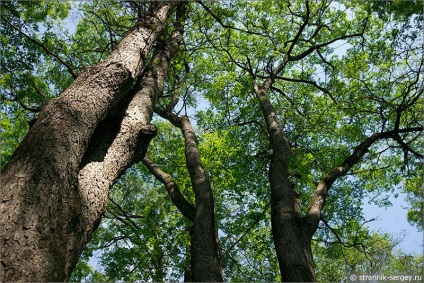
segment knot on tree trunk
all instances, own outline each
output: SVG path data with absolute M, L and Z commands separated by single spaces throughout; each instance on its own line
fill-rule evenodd
M 147 124 L 149 125 L 144 125 L 140 128 L 139 133 L 140 138 L 150 138 L 149 141 L 155 137 L 157 133 L 158 130 L 156 126 L 151 124 Z

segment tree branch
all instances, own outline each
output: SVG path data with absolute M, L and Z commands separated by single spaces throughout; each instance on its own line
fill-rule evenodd
M 319 44 L 311 47 L 303 52 L 295 56 L 289 56 L 289 61 L 298 61 L 304 58 L 308 55 L 312 53 L 314 51 L 318 49 L 329 45 L 339 40 L 341 40 L 363 35 L 363 33 L 357 33 L 348 35 L 341 36 L 339 37 L 324 43 Z
M 303 79 L 297 79 L 284 77 L 276 76 L 276 78 L 284 80 L 284 81 L 297 82 L 309 84 L 317 88 L 323 92 L 328 95 L 335 104 L 338 104 L 334 97 L 326 88 L 319 86 L 316 82 Z
M 406 143 L 405 143 L 399 135 L 397 135 L 394 137 L 394 141 L 395 139 L 405 151 L 410 152 L 414 155 L 419 158 L 424 158 L 424 156 L 418 152 L 414 150 Z
M 294 99 L 290 98 L 284 91 L 276 87 L 272 86 L 271 85 L 271 90 L 278 92 L 280 94 L 290 103 L 292 107 L 294 107 L 296 112 L 300 115 L 302 115 L 302 114 L 296 106 Z
M 257 218 L 251 225 L 243 234 L 239 239 L 238 239 L 229 247 L 223 252 L 222 256 L 226 255 L 229 251 L 233 249 L 246 235 L 258 224 L 261 219 L 268 209 L 270 205 L 270 203 L 268 203 L 265 208 Z
M 289 57 L 294 48 L 307 25 L 308 25 L 310 15 L 309 2 L 310 1 L 305 1 L 306 3 L 306 16 L 305 16 L 303 24 L 300 27 L 291 44 L 287 53 Z
M 321 59 L 323 63 L 324 63 L 330 66 L 334 72 L 336 69 L 336 67 L 331 63 L 326 60 L 320 51 L 319 49 L 320 48 L 316 49 L 317 53 Z
M 160 168 L 149 158 L 148 154 L 146 154 L 142 161 L 146 167 L 165 187 L 171 199 L 174 204 L 183 215 L 193 222 L 194 220 L 196 208 L 186 200 L 186 199 L 182 194 L 178 186 L 169 174 L 165 172 Z
M 306 222 L 308 226 L 308 231 L 311 236 L 315 233 L 321 218 L 321 212 L 325 204 L 330 187 L 337 179 L 345 175 L 365 154 L 374 143 L 380 140 L 389 138 L 396 139 L 399 133 L 415 132 L 419 132 L 423 131 L 423 127 L 415 127 L 382 132 L 373 134 L 357 146 L 352 154 L 344 160 L 340 166 L 334 168 L 327 174 L 324 177 L 319 183 L 313 196 L 311 202 L 306 218 Z
M 42 108 L 36 107 L 32 107 L 25 104 L 12 89 L 13 87 L 11 83 L 10 86 L 10 90 L 9 88 L 10 93 L 16 102 L 17 101 L 25 110 L 36 113 L 40 112 Z
M 133 221 L 131 216 L 127 214 L 127 212 L 118 204 L 110 197 L 109 198 L 110 202 L 116 207 L 118 208 L 118 209 L 122 214 L 125 218 L 126 219 L 135 227 L 135 229 L 139 230 L 141 228 Z M 128 224 L 121 218 L 120 218 L 116 215 L 114 215 L 115 218 L 126 224 Z
M 1 18 L 2 18 L 14 29 L 20 33 L 27 38 L 27 39 L 41 47 L 48 54 L 52 56 L 58 60 L 59 62 L 65 66 L 74 79 L 76 79 L 78 75 L 74 72 L 72 67 L 67 63 L 58 55 L 50 50 L 43 44 L 39 41 L 37 39 L 33 38 L 14 25 L 1 14 Z
M 231 29 L 242 32 L 248 34 L 259 35 L 257 36 L 267 37 L 267 36 L 258 32 L 251 31 L 238 28 L 234 26 L 230 25 L 224 24 L 221 18 L 220 18 L 208 7 L 201 1 L 195 1 L 199 4 L 205 9 L 207 13 L 211 15 L 223 28 Z

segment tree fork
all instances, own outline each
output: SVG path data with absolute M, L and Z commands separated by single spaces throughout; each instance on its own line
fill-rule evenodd
M 67 279 L 78 259 L 81 252 L 100 220 L 98 217 L 87 217 L 84 195 L 88 193 L 94 196 L 92 205 L 100 207 L 105 194 L 81 190 L 78 179 L 80 165 L 92 135 L 99 122 L 103 120 L 119 99 L 126 95 L 138 74 L 145 63 L 145 59 L 159 36 L 165 27 L 165 23 L 172 12 L 176 2 L 165 2 L 154 10 L 154 17 L 148 19 L 156 24 L 147 28 L 141 23 L 129 32 L 105 61 L 85 69 L 69 87 L 57 99 L 52 99 L 40 113 L 39 117 L 2 172 L 0 231 L 1 243 L 1 281 L 63 281 Z M 103 182 L 95 173 L 86 182 Z M 102 215 L 100 209 L 96 214 Z M 106 184 L 111 181 L 103 180 Z
M 265 120 L 270 143 L 273 150 L 269 172 L 269 179 L 271 190 L 271 216 L 272 234 L 281 273 L 281 278 L 283 282 L 311 282 L 315 281 L 314 265 L 312 256 L 311 243 L 311 236 L 309 235 L 299 210 L 298 200 L 289 177 L 289 160 L 291 152 L 290 146 L 283 132 L 274 109 L 268 98 L 268 93 L 272 85 L 272 78 L 268 78 L 261 86 L 254 82 L 254 90 L 262 113 Z

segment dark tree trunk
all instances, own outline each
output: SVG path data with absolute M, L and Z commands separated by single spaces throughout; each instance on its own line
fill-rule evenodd
M 185 150 L 186 162 L 195 196 L 195 201 L 196 211 L 191 234 L 191 259 L 192 278 L 194 282 L 223 282 L 220 254 L 215 231 L 214 208 L 214 197 L 208 175 L 203 169 L 197 144 L 197 139 L 193 128 L 187 116 L 185 116 L 179 119 L 179 125 L 183 133 L 185 141 Z
M 155 111 L 168 120 L 175 126 L 181 129 L 185 142 L 185 152 L 186 164 L 190 177 L 192 186 L 195 196 L 195 201 L 194 218 L 193 215 L 193 208 L 186 200 L 182 200 L 179 192 L 169 193 L 172 199 L 181 212 L 193 222 L 190 232 L 191 240 L 191 261 L 190 272 L 186 274 L 195 282 L 222 282 L 222 262 L 218 238 L 215 232 L 214 196 L 208 174 L 204 170 L 200 157 L 196 135 L 188 116 L 179 117 L 171 112 L 169 106 L 166 110 L 156 109 Z M 167 188 L 168 192 L 175 189 L 175 184 L 168 179 L 167 181 L 164 174 L 158 178 Z M 152 172 L 152 166 L 148 164 L 145 159 L 145 163 Z
M 273 107 L 270 102 L 267 94 L 271 85 L 271 80 L 267 80 L 262 86 L 255 84 L 254 89 L 263 115 L 266 123 L 269 139 L 273 150 L 269 172 L 269 178 L 271 190 L 271 216 L 272 234 L 281 273 L 282 281 L 287 282 L 306 282 L 315 281 L 315 277 L 311 246 L 311 241 L 312 235 L 309 234 L 301 214 L 298 200 L 289 177 L 289 160 L 291 152 L 289 144 L 283 132 Z
M 147 122 L 138 133 L 137 139 L 131 140 L 132 149 L 123 149 L 125 141 L 119 138 L 131 131 L 130 123 L 121 127 L 116 138 L 102 159 L 93 159 L 87 150 L 93 134 L 100 123 L 120 102 L 130 91 L 153 45 L 165 26 L 165 22 L 172 13 L 173 3 L 163 3 L 130 32 L 126 35 L 116 49 L 104 62 L 85 69 L 69 87 L 56 99 L 51 100 L 39 115 L 37 120 L 2 172 L 0 231 L 1 241 L 1 281 L 63 281 L 67 279 L 78 259 L 81 252 L 99 223 L 106 206 L 109 187 L 134 159 L 129 150 L 145 151 L 155 131 Z M 123 158 L 123 151 L 128 154 Z
M 271 214 L 272 234 L 283 282 L 310 282 L 315 281 L 314 265 L 311 247 L 311 241 L 321 218 L 321 212 L 325 204 L 329 189 L 336 180 L 346 174 L 362 157 L 375 142 L 382 139 L 397 139 L 400 132 L 415 132 L 422 131 L 422 127 L 399 129 L 373 134 L 356 147 L 353 153 L 349 156 L 339 165 L 326 174 L 319 183 L 313 196 L 307 213 L 303 218 L 300 208 L 299 196 L 294 190 L 289 178 L 289 160 L 291 152 L 289 144 L 283 132 L 273 107 L 268 97 L 268 93 L 272 83 L 272 78 L 268 78 L 261 86 L 255 83 L 254 88 L 267 128 L 268 136 L 273 152 L 269 172 L 269 178 L 271 190 Z

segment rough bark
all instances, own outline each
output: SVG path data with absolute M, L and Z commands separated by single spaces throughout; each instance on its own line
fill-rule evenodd
M 255 83 L 254 90 L 258 100 L 260 108 L 265 120 L 271 146 L 273 150 L 269 172 L 269 178 L 271 190 L 271 216 L 272 234 L 280 269 L 282 281 L 287 282 L 308 282 L 315 281 L 315 274 L 313 268 L 313 261 L 311 247 L 311 235 L 309 235 L 299 210 L 298 203 L 292 184 L 289 179 L 289 170 L 290 146 L 283 132 L 273 107 L 270 102 L 267 94 L 271 86 L 271 81 L 269 78 L 262 86 Z
M 164 28 L 165 22 L 172 12 L 173 3 L 163 3 L 153 12 L 151 17 L 147 17 L 124 37 L 118 46 L 104 62 L 85 69 L 69 87 L 56 99 L 51 100 L 40 113 L 37 120 L 2 172 L 0 231 L 1 241 L 1 281 L 64 281 L 69 276 L 92 232 L 98 224 L 108 195 L 102 189 L 111 185 L 111 181 L 98 170 L 106 167 L 96 162 L 87 164 L 82 172 L 79 172 L 82 161 L 93 133 L 98 125 L 129 91 L 145 62 L 146 58 L 157 38 Z M 151 128 L 147 127 L 139 133 L 139 140 L 144 140 L 142 148 L 147 145 L 152 133 Z M 107 166 L 120 166 L 110 161 Z M 109 151 L 106 156 L 115 154 Z
M 203 169 L 197 144 L 197 139 L 193 128 L 188 118 L 185 116 L 180 119 L 180 127 L 183 133 L 185 140 L 185 153 L 187 166 L 190 176 L 195 195 L 196 212 L 191 235 L 191 242 L 192 274 L 194 282 L 222 282 L 221 260 L 215 232 L 214 207 L 214 197 L 208 175 Z
M 135 94 L 128 106 L 121 123 L 119 131 L 100 162 L 95 159 L 95 158 L 81 169 L 78 176 L 78 186 L 83 203 L 84 220 L 89 223 L 97 221 L 101 218 L 101 214 L 105 211 L 108 198 L 109 189 L 125 170 L 136 162 L 141 161 L 147 150 L 148 144 L 152 138 L 156 135 L 156 127 L 150 124 L 153 113 L 153 109 L 159 96 L 163 93 L 164 82 L 167 75 L 171 59 L 178 49 L 178 44 L 182 38 L 182 30 L 178 29 L 171 36 L 169 40 L 162 45 L 157 44 L 155 53 L 152 59 L 152 63 L 147 69 L 145 73 L 135 86 Z
M 167 119 L 175 126 L 181 129 L 185 142 L 185 152 L 186 164 L 190 177 L 192 186 L 195 196 L 195 214 L 193 224 L 190 232 L 191 238 L 191 277 L 194 282 L 223 282 L 222 271 L 222 261 L 219 243 L 215 229 L 214 208 L 214 196 L 209 178 L 203 167 L 200 156 L 196 134 L 188 117 L 186 116 L 179 117 L 166 110 L 155 109 L 163 118 Z

